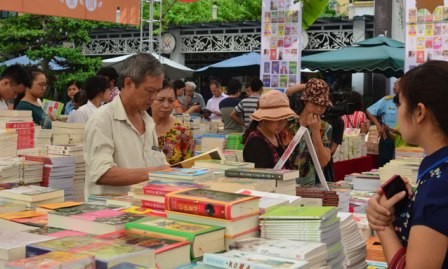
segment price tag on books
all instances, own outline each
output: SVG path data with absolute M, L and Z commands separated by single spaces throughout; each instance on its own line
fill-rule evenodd
M 295 135 L 283 154 L 276 165 L 275 165 L 274 169 L 282 169 L 284 165 L 297 145 L 304 136 L 306 144 L 308 148 L 317 174 L 321 184 L 326 190 L 330 190 L 325 178 L 321 167 L 314 147 L 309 133 L 307 128 L 301 126 Z

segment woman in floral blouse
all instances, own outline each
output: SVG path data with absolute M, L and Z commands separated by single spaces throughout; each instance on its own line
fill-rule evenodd
M 172 114 L 177 98 L 174 90 L 171 84 L 165 81 L 164 84 L 163 89 L 159 91 L 155 97 L 151 106 L 151 111 L 150 113 L 156 124 L 156 130 L 158 138 L 159 147 L 166 156 L 167 160 L 170 164 L 174 164 L 194 156 L 194 141 L 191 130 L 188 127 L 181 123 L 176 122 L 176 118 Z

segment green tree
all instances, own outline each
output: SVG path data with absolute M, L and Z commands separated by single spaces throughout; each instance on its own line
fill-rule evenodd
M 20 16 L 8 18 L 0 21 L 0 48 L 2 60 L 13 57 L 25 54 L 33 60 L 41 59 L 40 66 L 47 75 L 49 81 L 50 91 L 48 95 L 52 98 L 62 99 L 65 98 L 65 85 L 71 80 L 83 81 L 88 77 L 94 74 L 101 66 L 101 60 L 98 58 L 87 57 L 82 54 L 80 49 L 80 45 L 89 41 L 89 37 L 88 33 L 92 29 L 102 25 L 101 23 L 65 18 L 33 15 L 26 14 Z M 56 71 L 49 68 L 49 62 L 52 60 L 66 69 Z M 68 44 L 76 44 L 75 48 L 71 46 L 65 46 Z

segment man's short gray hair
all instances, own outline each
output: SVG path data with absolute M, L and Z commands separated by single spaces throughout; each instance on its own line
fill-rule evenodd
M 194 91 L 195 91 L 197 86 L 196 85 L 194 82 L 188 81 L 189 82 L 185 82 L 185 86 L 190 86 L 193 90 Z
M 137 86 L 145 80 L 147 76 L 159 76 L 164 74 L 164 69 L 162 64 L 152 55 L 148 53 L 139 53 L 127 58 L 122 64 L 120 72 L 120 80 L 123 81 L 127 77 L 131 78 Z

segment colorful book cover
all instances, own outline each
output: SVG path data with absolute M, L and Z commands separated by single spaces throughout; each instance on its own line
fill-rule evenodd
M 189 241 L 182 241 L 170 239 L 165 237 L 161 234 L 157 234 L 153 233 L 151 236 L 147 234 L 126 230 L 122 230 L 102 235 L 100 235 L 95 237 L 104 240 L 113 240 L 124 243 L 128 244 L 135 245 L 151 249 L 155 251 L 155 253 L 161 253 L 170 249 L 190 244 Z
M 55 203 L 51 203 L 39 205 L 39 207 L 51 210 L 53 210 L 61 208 L 71 207 L 76 206 L 84 204 L 80 202 L 66 201 L 68 202 Z
M 31 257 L 10 262 L 6 265 L 6 268 L 36 269 L 51 269 L 68 268 L 72 268 L 95 269 L 95 256 L 84 254 L 55 251 L 40 255 Z
M 0 214 L 0 218 L 10 220 L 20 219 L 27 218 L 37 217 L 41 216 L 45 216 L 46 214 L 41 212 L 33 211 L 24 211 L 20 212 L 6 213 Z
M 107 209 L 114 209 L 118 207 L 115 207 L 96 204 L 82 204 L 82 205 L 64 208 L 60 208 L 55 210 L 50 213 L 52 214 L 66 216 L 79 215 L 91 212 Z
M 48 217 L 47 215 L 43 215 L 41 216 L 32 217 L 18 218 L 14 219 L 15 222 L 18 222 L 23 224 L 32 226 L 41 227 L 47 226 L 48 222 Z
M 233 206 L 240 204 L 248 204 L 247 208 L 241 205 L 241 211 L 238 215 L 247 215 L 256 212 L 258 209 L 258 204 L 252 205 L 252 201 L 259 200 L 259 197 L 255 197 L 242 194 L 223 192 L 207 189 L 188 189 L 170 193 L 166 195 L 165 205 L 167 210 L 177 211 L 181 212 L 190 213 L 198 215 L 211 216 L 219 218 L 228 219 L 239 217 L 233 210 Z M 256 208 L 252 208 L 250 206 L 256 206 Z
M 96 259 L 107 263 L 117 258 L 118 257 L 123 256 L 129 254 L 133 254 L 141 252 L 146 252 L 149 261 L 150 252 L 144 248 L 136 245 L 122 244 L 116 244 L 116 242 L 108 241 L 103 241 L 103 242 L 96 244 L 82 246 L 75 248 L 71 249 L 70 251 L 94 255 Z
M 131 229 L 143 230 L 162 233 L 186 238 L 189 242 L 193 241 L 196 235 L 203 234 L 214 231 L 224 229 L 223 227 L 214 226 L 210 225 L 204 225 L 195 223 L 172 220 L 164 218 L 155 218 L 149 217 L 144 219 L 126 224 L 126 230 L 133 230 Z
M 47 114 L 51 114 L 57 117 L 58 117 L 61 115 L 64 105 L 63 103 L 51 100 L 45 99 L 43 99 L 42 104 L 42 108 Z
M 58 197 L 63 195 L 63 190 L 59 190 L 51 188 L 31 185 L 27 186 L 21 186 L 16 188 L 10 189 L 0 190 L 0 197 L 27 201 L 30 202 L 34 202 Z
M 166 170 L 150 172 L 149 175 L 151 177 L 173 178 L 179 178 L 192 179 L 200 177 L 208 176 L 211 172 L 207 169 L 185 168 L 178 168 L 172 167 Z
M 75 236 L 71 237 L 67 237 L 59 238 L 43 242 L 32 244 L 27 246 L 27 256 L 37 255 L 33 252 L 29 253 L 28 247 L 32 247 L 33 248 L 43 250 L 47 250 L 43 252 L 46 252 L 55 250 L 64 251 L 68 251 L 73 249 L 82 247 L 88 245 L 100 244 L 105 241 L 98 239 L 92 237 L 84 236 Z M 42 254 L 42 250 L 41 252 L 36 254 Z

